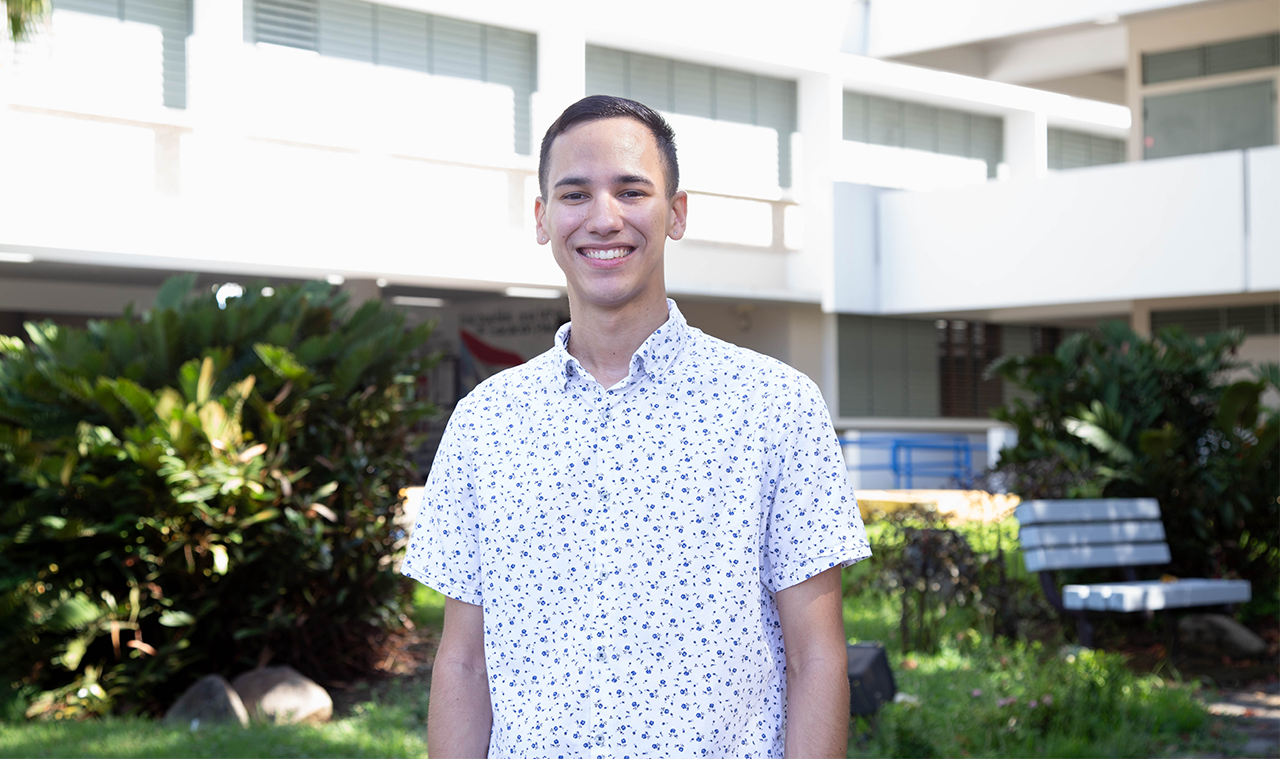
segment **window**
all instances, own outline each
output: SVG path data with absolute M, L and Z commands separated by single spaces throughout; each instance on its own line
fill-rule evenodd
M 989 177 L 995 177 L 997 167 L 1003 160 L 1003 120 L 999 118 L 846 91 L 843 96 L 843 140 L 918 150 L 984 160 L 987 164 Z
M 1003 381 L 997 377 L 984 377 L 986 370 L 1003 352 L 1001 326 L 960 320 L 940 320 L 937 325 L 938 365 L 941 400 L 941 417 L 987 417 L 990 409 L 1003 405 Z
M 844 417 L 917 417 L 931 418 L 939 416 L 939 366 L 934 325 L 932 321 L 850 315 L 838 315 L 837 328 L 839 395 L 839 416 Z
M 1275 144 L 1275 82 L 1268 80 L 1223 87 L 1210 88 L 1144 98 L 1144 157 L 1148 159 L 1257 147 Z
M 173 108 L 186 108 L 186 40 L 191 32 L 190 6 L 188 0 L 54 0 L 54 10 L 63 10 L 119 19 L 124 22 L 150 25 L 159 28 L 161 35 L 161 58 L 159 62 L 162 76 L 162 105 Z
M 586 76 L 587 94 L 608 94 L 634 99 L 660 111 L 765 127 L 777 130 L 778 186 L 791 187 L 791 136 L 796 130 L 796 82 L 590 45 L 586 49 Z
M 1048 128 L 1048 168 L 1058 170 L 1124 162 L 1126 158 L 1126 146 L 1123 140 L 1065 129 Z
M 531 97 L 536 88 L 536 36 L 523 32 L 355 0 L 246 0 L 245 21 L 245 40 L 313 50 L 322 55 L 423 72 L 428 74 L 476 80 L 510 87 L 514 97 L 514 150 L 526 156 L 532 152 Z

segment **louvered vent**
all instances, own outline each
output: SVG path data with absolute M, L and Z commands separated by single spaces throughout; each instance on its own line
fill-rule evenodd
M 1190 336 L 1197 337 L 1239 327 L 1247 335 L 1259 335 L 1280 334 L 1280 305 L 1267 304 L 1254 306 L 1242 306 L 1208 309 L 1165 311 L 1152 311 L 1151 316 L 1152 331 L 1157 331 L 1170 327 L 1180 327 Z
M 1280 42 L 1280 34 L 1259 37 L 1205 46 L 1205 75 L 1213 75 L 1280 65 L 1280 60 L 1277 60 L 1277 47 Z
M 1125 142 L 1121 140 L 1077 131 L 1054 128 L 1048 128 L 1048 169 L 1060 170 L 1123 162 L 1125 158 Z
M 253 41 L 299 48 L 309 50 L 318 50 L 318 22 L 319 12 L 317 0 L 253 0 Z
M 1144 85 L 1228 73 L 1238 71 L 1280 66 L 1280 34 L 1267 35 L 1165 52 L 1145 54 L 1142 57 Z

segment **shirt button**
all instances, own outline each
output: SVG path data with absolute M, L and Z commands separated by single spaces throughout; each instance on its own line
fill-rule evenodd
M 602 501 L 607 501 L 609 498 L 609 493 L 605 490 L 600 490 L 599 494 Z
M 602 651 L 598 651 L 596 655 L 597 661 L 605 661 L 607 655 Z
M 596 746 L 600 746 L 604 744 L 604 737 L 601 735 L 597 735 L 595 739 Z

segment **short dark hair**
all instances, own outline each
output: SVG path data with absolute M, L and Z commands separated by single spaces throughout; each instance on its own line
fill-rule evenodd
M 576 124 L 586 122 L 612 118 L 631 118 L 646 126 L 654 137 L 660 152 L 665 173 L 665 190 L 668 198 L 674 197 L 679 187 L 679 174 L 673 130 L 660 114 L 640 102 L 616 96 L 594 95 L 584 98 L 569 106 L 548 129 L 541 143 L 538 174 L 540 193 L 546 199 L 550 150 L 555 139 Z

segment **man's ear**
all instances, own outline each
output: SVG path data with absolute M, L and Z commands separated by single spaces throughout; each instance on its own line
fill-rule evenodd
M 672 199 L 667 234 L 672 240 L 678 240 L 682 238 L 686 228 L 687 206 L 688 197 L 686 192 L 681 190 L 677 192 Z
M 547 244 L 550 240 L 550 235 L 546 228 L 545 221 L 547 208 L 546 203 L 543 198 L 540 196 L 535 199 L 534 208 L 536 236 L 536 241 L 541 245 Z

